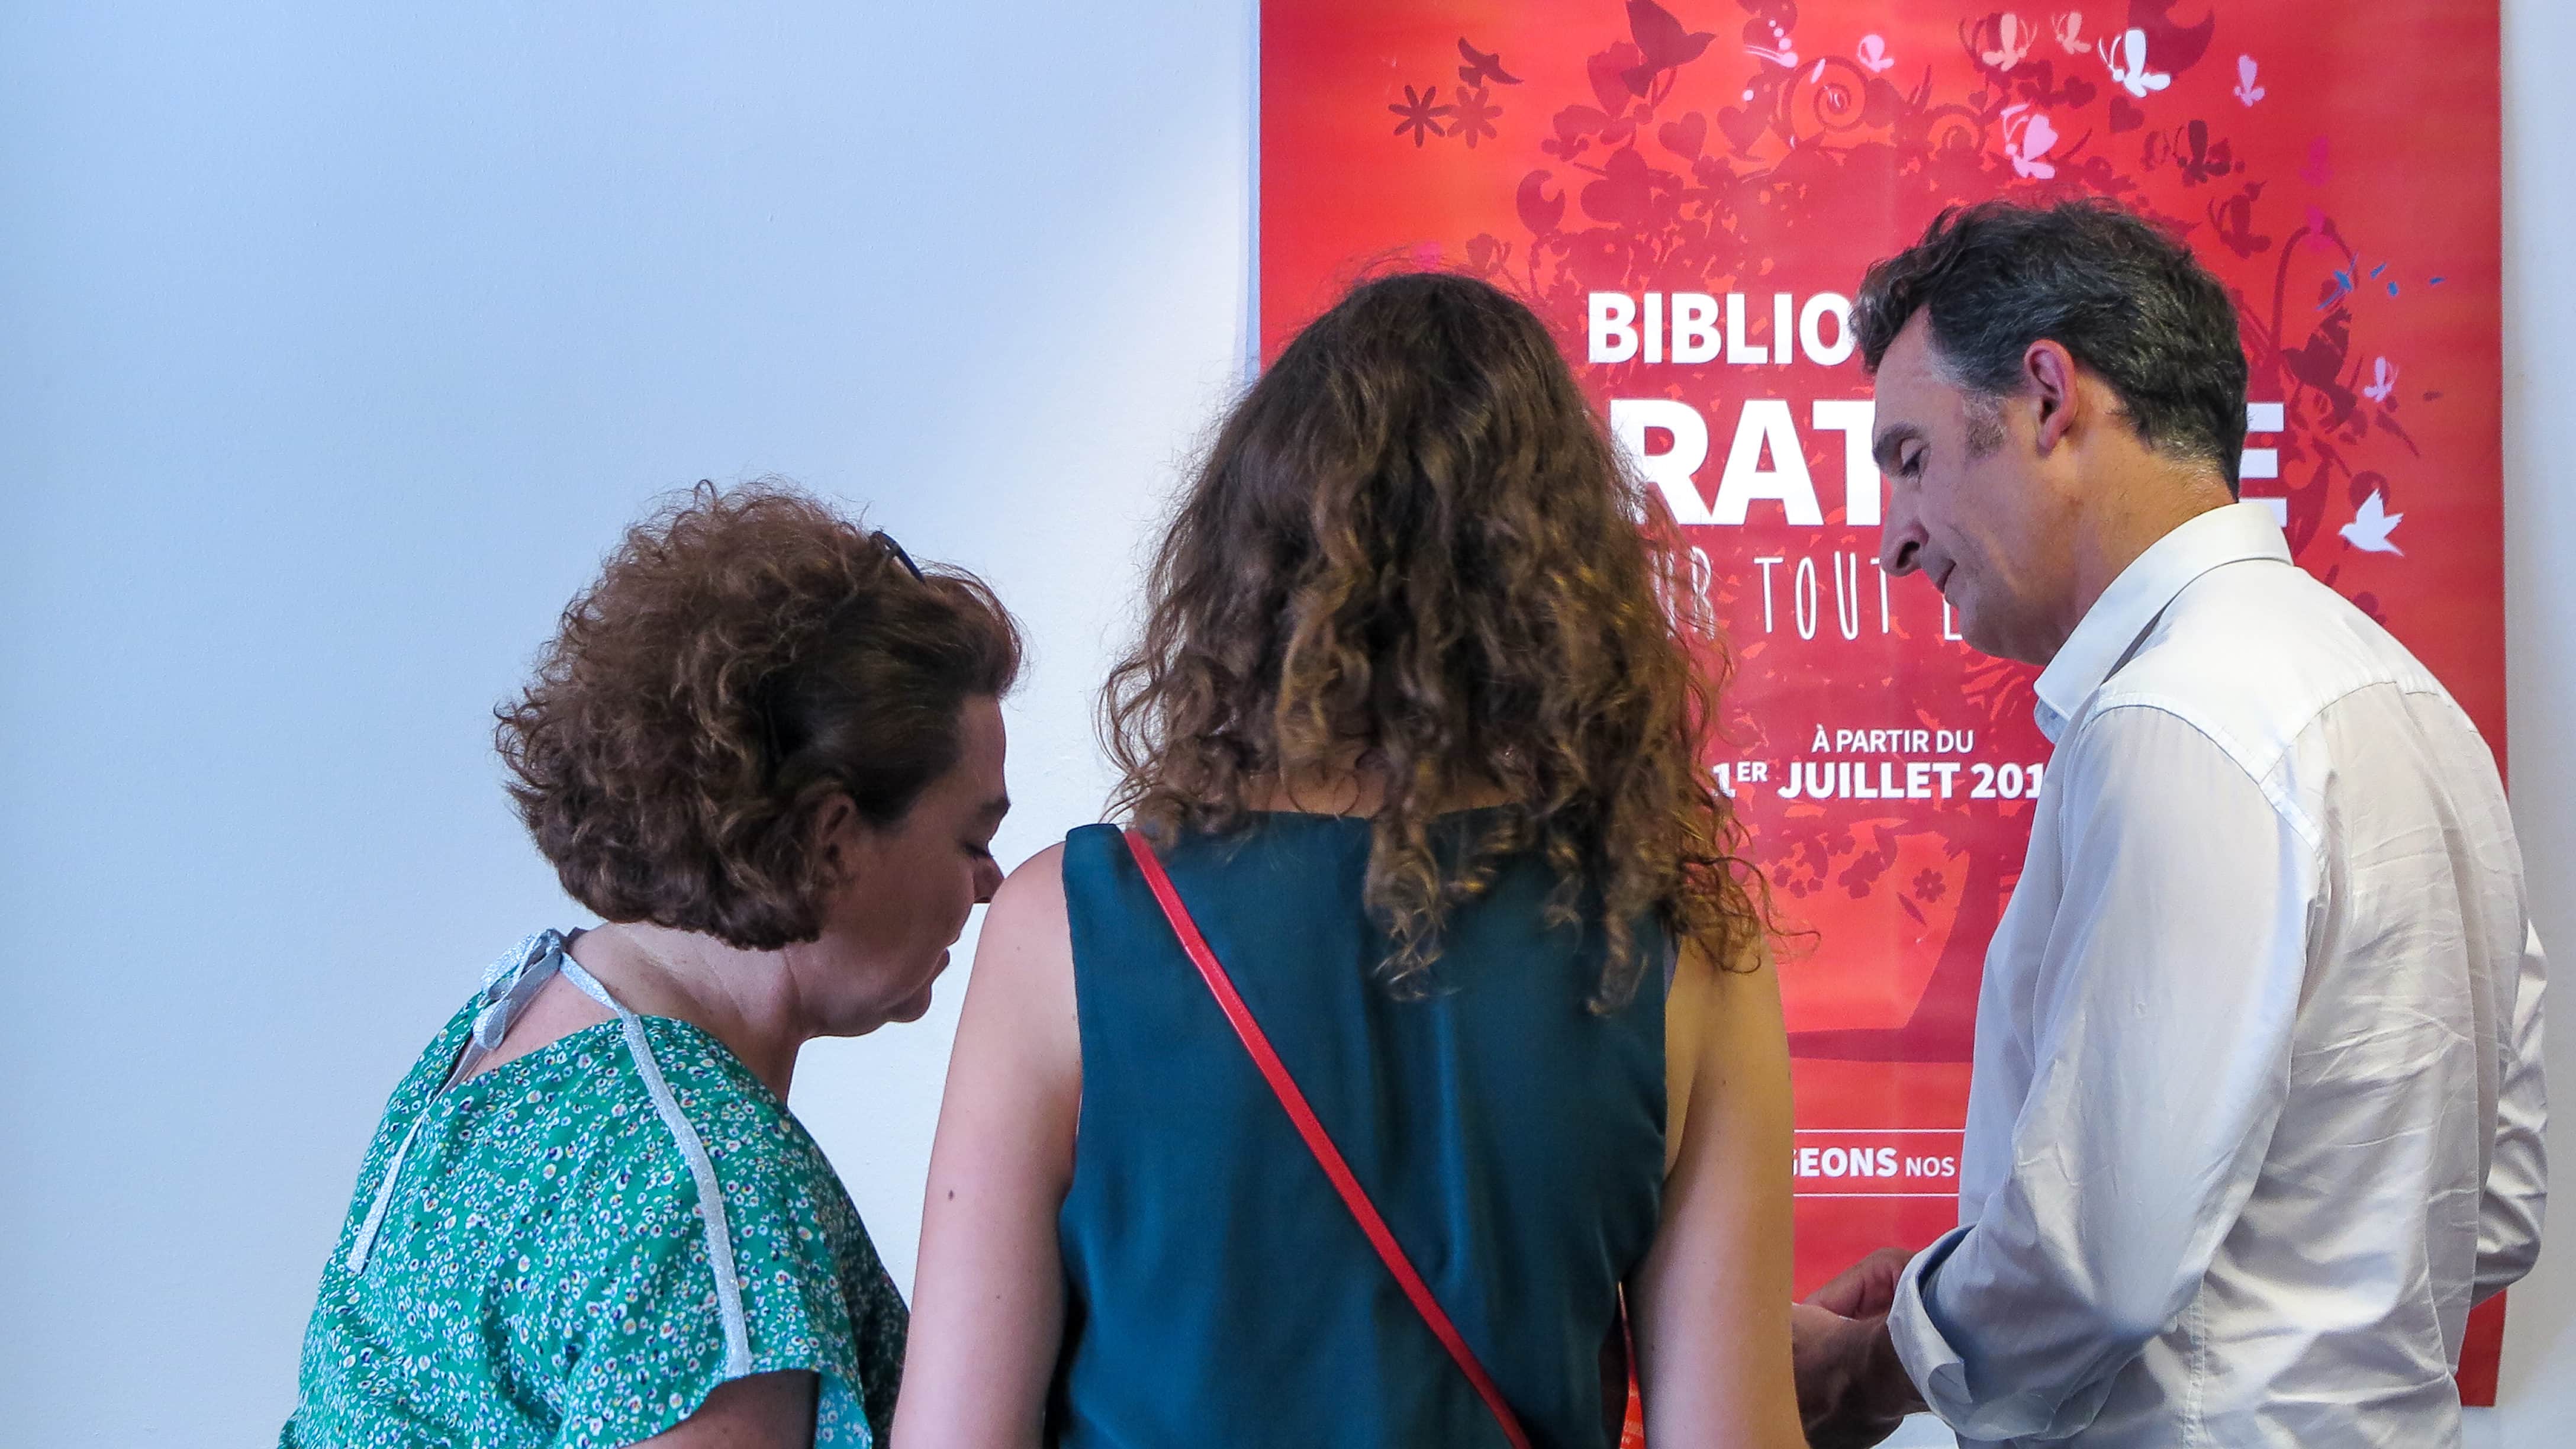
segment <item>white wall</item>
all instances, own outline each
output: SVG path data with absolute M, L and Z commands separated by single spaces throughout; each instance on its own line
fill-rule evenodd
M 2576 594 L 2566 550 L 2576 539 L 2576 493 L 2572 493 L 2567 426 L 2576 406 L 2576 199 L 2571 199 L 2570 137 L 2576 137 L 2576 107 L 2565 82 L 2576 61 L 2576 12 L 2555 0 L 2510 0 L 2503 6 L 2506 553 L 2509 787 L 2525 857 L 2533 913 L 2557 964 L 2547 1065 L 2557 1105 L 2548 1139 L 2559 1193 L 2535 1274 L 2510 1295 L 2499 1408 L 2472 1425 L 2472 1444 L 2562 1449 L 2576 1436 L 2576 895 Z
M 1023 611 L 1035 664 L 1013 707 L 1011 858 L 1094 816 L 1104 787 L 1088 709 L 1152 513 L 1194 437 L 1238 379 L 1248 338 L 1253 37 L 1251 0 L 907 7 L 486 4 L 389 17 L 373 6 L 7 7 L 0 15 L 0 874 L 0 961 L 14 1024 L 0 1064 L 0 1439 L 42 1445 L 260 1443 L 290 1407 L 302 1319 L 382 1096 L 488 959 L 532 925 L 575 918 L 504 808 L 488 746 L 489 713 L 621 524 L 664 487 L 778 471 L 865 505 L 916 552 L 982 571 Z M 2516 0 L 2507 28 L 2515 787 L 2546 926 L 2576 944 L 2576 910 L 2554 892 L 2576 875 L 2576 588 L 2553 565 L 2576 508 L 2544 488 L 2552 418 L 2573 415 L 2564 179 L 2576 34 L 2544 0 Z M 956 985 L 926 1023 L 811 1049 L 795 1092 L 903 1280 Z M 2576 1416 L 2576 1252 L 2558 1250 L 2516 1308 L 2506 1384 L 2520 1406 L 2480 1434 L 2530 1445 Z M 2575 1027 L 2556 1043 L 2561 1096 L 2576 1101 Z
M 1133 584 L 1132 557 L 1177 459 L 1241 376 L 1248 316 L 1253 15 L 1249 3 L 694 6 L 590 3 L 197 7 L 0 6 L 0 716 L 0 959 L 12 1027 L 0 1061 L 0 1444 L 241 1444 L 271 1441 L 293 1398 L 300 1333 L 364 1143 L 388 1090 L 491 959 L 531 926 L 577 919 L 505 807 L 489 745 L 490 713 L 622 524 L 664 488 L 776 471 L 862 504 L 921 557 L 957 561 L 992 578 L 1025 616 L 1034 663 L 1010 716 L 1015 813 L 997 848 L 1017 860 L 1101 808 L 1088 702 Z M 906 1283 L 956 984 L 929 1022 L 811 1051 L 794 1094 Z

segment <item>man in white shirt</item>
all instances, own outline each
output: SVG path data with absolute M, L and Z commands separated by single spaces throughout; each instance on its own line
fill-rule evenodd
M 1992 203 L 1943 216 L 1916 247 L 1871 269 L 1853 321 L 1876 382 L 1875 450 L 1891 484 L 1881 562 L 1940 586 L 1976 648 L 2039 665 L 2037 720 L 2055 746 L 2024 869 L 1986 957 L 1961 1174 L 1961 1225 L 1920 1254 L 1874 1254 L 1796 1310 L 1801 1399 L 1816 1444 L 1870 1444 L 1925 1406 L 1974 1444 L 2436 1446 L 2460 1441 L 2455 1371 L 2470 1307 L 2523 1275 L 2536 1255 L 2543 1198 L 2540 947 L 2528 921 L 2519 851 L 2491 753 L 2440 684 L 2386 631 L 2296 566 L 2270 514 L 2234 499 L 2247 377 L 2232 305 L 2183 247 L 2106 203 L 2033 210 Z

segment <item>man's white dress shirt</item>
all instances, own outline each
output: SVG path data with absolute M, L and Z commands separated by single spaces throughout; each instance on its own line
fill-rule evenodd
M 2459 1442 L 2455 1367 L 2470 1306 L 2523 1274 L 2537 1252 L 2543 1195 L 2540 946 L 2528 923 L 2519 850 L 2491 753 L 2440 684 L 2383 629 L 2296 566 L 2265 509 L 2241 503 L 2190 519 L 2120 573 L 2037 682 L 2039 723 L 2055 744 L 2022 874 L 1985 961 L 1961 1177 L 1961 1227 L 1912 1260 L 1888 1323 L 1901 1361 L 1931 1406 L 1968 1444 L 2436 1446 Z

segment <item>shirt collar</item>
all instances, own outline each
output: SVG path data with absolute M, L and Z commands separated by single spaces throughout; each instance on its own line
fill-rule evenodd
M 2285 539 L 2267 507 L 2260 502 L 2241 502 L 2199 514 L 2167 533 L 2130 563 L 2097 599 L 2036 682 L 2035 720 L 2053 744 L 2064 726 L 2124 660 L 2135 643 L 2180 592 L 2203 573 L 2226 564 L 2249 560 L 2292 561 Z

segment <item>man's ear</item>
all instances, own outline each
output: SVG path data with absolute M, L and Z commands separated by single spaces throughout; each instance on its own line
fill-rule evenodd
M 2063 344 L 2044 338 L 2033 342 L 2026 350 L 2022 362 L 2025 385 L 2031 390 L 2037 405 L 2035 446 L 2042 454 L 2050 451 L 2074 428 L 2083 408 L 2075 361 Z

